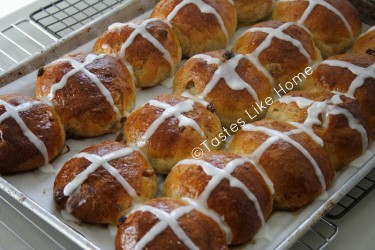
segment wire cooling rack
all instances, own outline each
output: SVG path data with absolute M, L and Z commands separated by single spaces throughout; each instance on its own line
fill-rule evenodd
M 324 217 L 319 220 L 317 224 L 312 228 L 302 237 L 299 240 L 290 250 L 315 250 L 322 249 L 332 242 L 338 233 L 338 227 L 332 222 Z
M 326 218 L 327 217 L 331 219 L 338 219 L 342 217 L 347 213 L 354 207 L 375 188 L 375 169 L 374 169 L 363 179 L 338 203 L 326 214 Z
M 29 19 L 23 19 L 12 24 L 4 28 L 0 27 L 0 75 L 8 69 L 24 60 L 25 59 L 35 55 L 55 43 L 61 38 L 83 26 L 88 24 L 94 20 L 127 0 L 60 0 L 52 3 L 31 13 Z
M 30 19 L 58 38 L 62 38 L 71 32 L 81 27 L 120 4 L 127 0 L 59 0 L 48 5 L 30 14 Z

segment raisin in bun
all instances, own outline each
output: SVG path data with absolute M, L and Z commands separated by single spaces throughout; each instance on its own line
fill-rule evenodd
M 238 53 L 246 54 L 247 56 L 274 84 L 278 88 L 278 84 L 284 88 L 287 82 L 294 80 L 294 84 L 291 88 L 298 89 L 305 79 L 299 75 L 305 72 L 306 68 L 320 61 L 321 57 L 319 50 L 317 49 L 311 36 L 307 31 L 295 23 L 278 21 L 271 20 L 254 25 L 244 32 L 235 43 L 233 50 Z M 299 76 L 298 80 L 295 76 Z
M 150 17 L 164 19 L 170 22 L 180 41 L 182 49 L 182 55 L 185 57 L 190 57 L 197 54 L 213 50 L 225 48 L 229 41 L 233 36 L 237 26 L 237 18 L 235 8 L 233 2 L 230 0 L 193 0 L 189 1 L 177 0 L 161 0 L 154 9 Z
M 129 145 L 136 146 L 140 148 L 148 158 L 156 173 L 161 174 L 167 174 L 173 166 L 180 160 L 190 156 L 194 148 L 201 147 L 208 150 L 202 146 L 204 142 L 213 140 L 222 130 L 219 119 L 214 114 L 201 104 L 185 97 L 177 95 L 162 95 L 151 100 L 131 113 L 124 126 L 124 137 Z M 221 147 L 223 143 L 217 140 L 217 144 L 207 143 L 208 147 L 212 149 Z
M 236 9 L 238 22 L 243 24 L 248 23 L 253 23 L 260 20 L 264 19 L 270 15 L 271 15 L 273 8 L 273 0 L 234 0 L 235 8 Z
M 366 151 L 371 140 L 371 132 L 367 120 L 361 112 L 360 107 L 357 101 L 342 95 L 322 91 L 314 92 L 310 92 L 296 91 L 282 97 L 269 107 L 266 118 L 287 122 L 297 127 L 311 136 L 314 141 L 324 148 L 336 170 L 346 166 L 352 161 Z
M 156 194 L 157 186 L 156 175 L 154 171 L 143 154 L 135 149 L 118 142 L 105 141 L 98 144 L 93 145 L 83 150 L 65 163 L 56 177 L 54 184 L 54 199 L 58 209 L 64 209 L 83 222 L 89 223 L 108 224 L 116 224 L 118 218 L 124 211 L 129 210 L 135 205 L 149 199 L 153 198 Z
M 271 120 L 266 120 L 244 125 L 241 129 L 234 137 L 229 147 L 229 151 L 249 157 L 255 165 L 264 170 L 273 184 L 274 190 L 274 209 L 279 210 L 295 210 L 311 202 L 332 185 L 335 174 L 335 170 L 332 165 L 325 151 L 304 132 L 291 125 L 284 122 Z
M 99 53 L 105 53 L 110 54 L 119 58 L 125 63 L 134 75 L 136 86 L 140 88 L 149 87 L 153 86 L 171 76 L 173 76 L 181 60 L 181 49 L 179 41 L 173 29 L 164 21 L 155 18 L 142 21 L 138 20 L 133 22 L 123 23 L 116 23 L 110 26 L 107 31 L 98 38 L 94 44 L 93 51 Z
M 375 56 L 375 25 L 374 25 L 365 33 L 358 37 L 358 38 L 354 44 L 352 51 L 356 53 L 368 54 L 369 55 Z
M 283 0 L 277 2 L 273 14 L 273 19 L 299 23 L 309 30 L 313 36 L 316 44 L 324 58 L 341 53 L 350 48 L 353 43 L 355 38 L 360 34 L 362 26 L 358 11 L 355 8 L 348 0 L 295 0 L 293 1 Z
M 367 117 L 374 137 L 375 135 L 375 61 L 375 57 L 364 54 L 349 53 L 331 57 L 321 63 L 307 80 L 306 89 L 311 89 L 315 90 L 324 89 L 342 93 L 349 97 L 357 99 L 361 108 L 362 113 Z
M 49 106 L 29 97 L 13 95 L 4 95 L 0 97 L 0 174 L 9 174 L 34 169 L 44 165 L 59 155 L 65 143 L 65 133 L 64 128 L 57 113 Z
M 118 59 L 109 55 L 88 53 L 84 52 L 73 52 L 55 61 L 39 70 L 36 85 L 36 97 L 46 103 L 52 106 L 60 116 L 66 130 L 69 135 L 81 137 L 91 137 L 114 132 L 120 128 L 122 119 L 126 117 L 133 107 L 135 100 L 135 87 L 131 75 L 125 65 Z
M 229 243 L 235 245 L 249 241 L 258 231 L 270 215 L 272 211 L 272 195 L 268 183 L 247 158 L 243 158 L 234 154 L 217 151 L 211 151 L 204 154 L 201 159 L 186 159 L 178 162 L 166 179 L 163 192 L 164 196 L 176 198 L 188 197 L 196 200 L 196 205 L 203 211 L 211 211 L 211 214 L 220 221 L 222 226 L 230 237 Z
M 180 250 L 193 249 L 210 250 L 212 249 L 223 250 L 227 249 L 225 234 L 214 220 L 197 209 L 186 201 L 177 199 L 167 198 L 158 198 L 147 202 L 133 210 L 127 217 L 125 222 L 120 225 L 115 240 L 115 248 L 118 250 L 122 249 L 126 250 L 135 249 L 173 249 Z
M 273 95 L 272 86 L 268 79 L 246 56 L 229 51 L 223 50 L 219 50 L 193 56 L 185 63 L 178 72 L 174 80 L 174 93 L 190 96 L 192 95 L 201 99 L 212 106 L 220 119 L 223 126 L 229 127 L 233 124 L 242 123 L 247 123 L 253 120 L 249 117 L 255 117 L 260 120 L 266 111 L 258 115 L 254 109 L 256 102 L 264 101 L 267 97 L 272 100 Z

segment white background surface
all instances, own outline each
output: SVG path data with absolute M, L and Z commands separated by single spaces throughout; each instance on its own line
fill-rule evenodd
M 2 0 L 3 5 L 2 3 L 0 10 L 0 18 L 1 18 L 27 5 L 36 1 L 37 0 Z M 5 4 L 3 3 L 6 2 Z

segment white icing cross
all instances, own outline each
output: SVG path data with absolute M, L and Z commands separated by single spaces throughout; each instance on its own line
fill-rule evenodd
M 152 227 L 137 243 L 134 250 L 141 250 L 143 249 L 162 232 L 169 227 L 175 234 L 185 245 L 188 248 L 192 250 L 197 250 L 199 249 L 195 244 L 186 234 L 179 224 L 177 220 L 181 217 L 193 211 L 195 209 L 191 206 L 186 206 L 180 207 L 168 213 L 157 208 L 148 205 L 144 205 L 134 210 L 134 212 L 139 211 L 145 212 L 149 212 L 156 216 L 160 221 Z
M 1 115 L 0 118 L 0 125 L 5 119 L 9 118 L 13 118 L 21 129 L 24 135 L 28 138 L 31 143 L 35 145 L 35 146 L 43 156 L 45 165 L 49 163 L 48 151 L 44 142 L 35 135 L 27 126 L 21 117 L 20 118 L 19 112 L 24 112 L 30 110 L 33 106 L 38 105 L 42 104 L 41 103 L 36 101 L 30 102 L 25 102 L 17 106 L 14 106 L 2 100 L 0 100 L 0 105 L 1 105 L 5 108 L 6 112 Z M 2 136 L 2 132 L 0 131 L 0 132 Z
M 132 198 L 138 198 L 137 194 L 133 187 L 129 184 L 116 168 L 115 168 L 108 162 L 110 161 L 119 158 L 127 156 L 136 151 L 132 148 L 126 147 L 128 148 L 121 149 L 107 154 L 103 156 L 83 152 L 76 155 L 72 158 L 84 158 L 90 161 L 91 163 L 85 170 L 81 172 L 69 183 L 65 186 L 64 191 L 64 195 L 69 196 L 82 185 L 89 175 L 93 173 L 100 167 L 102 167 L 118 181 L 126 191 Z
M 153 122 L 142 136 L 138 143 L 138 147 L 143 147 L 156 131 L 161 124 L 165 122 L 165 120 L 169 118 L 174 117 L 179 121 L 178 127 L 188 126 L 194 129 L 199 133 L 201 137 L 204 137 L 205 135 L 203 131 L 199 126 L 196 121 L 182 114 L 182 113 L 191 111 L 195 108 L 193 107 L 194 101 L 189 99 L 179 103 L 174 106 L 155 100 L 151 100 L 147 103 L 150 105 L 159 108 L 164 109 L 162 115 Z
M 237 91 L 246 89 L 250 94 L 256 102 L 260 102 L 258 96 L 255 90 L 246 82 L 240 77 L 236 71 L 238 64 L 241 59 L 245 58 L 245 56 L 239 54 L 234 56 L 234 57 L 223 63 L 220 59 L 211 57 L 211 56 L 204 54 L 200 54 L 193 57 L 194 58 L 200 59 L 204 61 L 208 64 L 215 64 L 219 66 L 214 73 L 213 77 L 211 79 L 207 84 L 204 90 L 199 96 L 201 98 L 205 98 L 215 87 L 222 78 L 225 82 L 228 87 L 229 87 L 233 90 Z
M 323 6 L 332 12 L 341 19 L 344 24 L 349 32 L 351 37 L 353 38 L 353 33 L 352 29 L 350 25 L 346 19 L 341 12 L 332 5 L 329 3 L 323 0 L 305 0 L 310 3 L 309 4 L 308 6 L 301 17 L 298 21 L 302 26 L 306 20 L 309 16 L 315 7 L 319 5 Z M 279 2 L 286 2 L 289 0 L 282 0 Z
M 371 27 L 370 27 L 367 31 L 361 34 L 358 38 L 359 38 L 371 32 L 375 31 L 375 25 Z
M 96 60 L 104 58 L 105 56 L 104 54 L 100 55 L 88 54 L 86 57 L 84 62 L 82 63 L 76 60 L 69 58 L 63 58 L 55 61 L 53 64 L 59 63 L 63 63 L 67 62 L 70 63 L 73 69 L 67 73 L 61 78 L 60 82 L 56 83 L 51 87 L 50 92 L 46 97 L 42 97 L 42 101 L 48 104 L 53 107 L 54 106 L 52 102 L 54 98 L 57 91 L 62 89 L 66 86 L 68 79 L 77 73 L 82 72 L 86 76 L 96 85 L 103 95 L 108 103 L 111 105 L 116 116 L 117 121 L 121 121 L 121 115 L 119 110 L 115 104 L 112 96 L 108 89 L 103 85 L 97 76 L 89 71 L 86 66 L 92 63 Z
M 259 57 L 262 52 L 269 47 L 270 47 L 274 37 L 291 43 L 292 43 L 307 60 L 311 64 L 312 60 L 308 52 L 306 51 L 301 42 L 285 33 L 283 32 L 294 24 L 290 22 L 283 24 L 277 28 L 263 27 L 253 27 L 245 31 L 243 35 L 249 32 L 263 32 L 268 34 L 266 38 L 262 42 L 255 50 L 245 56 L 254 64 L 255 64 L 270 81 L 273 85 L 274 81 L 273 78 L 266 68 L 260 63 Z
M 146 28 L 148 24 L 158 21 L 163 22 L 162 20 L 156 18 L 152 18 L 144 21 L 140 24 L 130 23 L 132 22 L 122 24 L 118 23 L 113 24 L 108 28 L 109 30 L 114 29 L 120 28 L 126 26 L 134 29 L 130 35 L 127 39 L 122 45 L 118 54 L 119 56 L 124 62 L 132 73 L 134 79 L 134 70 L 132 66 L 126 59 L 126 49 L 133 43 L 135 38 L 140 34 L 144 39 L 148 40 L 151 44 L 163 54 L 163 58 L 169 63 L 171 70 L 171 76 L 175 75 L 174 74 L 174 62 L 168 50 L 154 37 L 150 34 Z M 166 24 L 170 25 L 169 23 Z
M 297 129 L 284 133 L 271 129 L 261 126 L 255 126 L 251 124 L 247 124 L 241 127 L 245 131 L 252 131 L 256 132 L 256 131 L 265 133 L 270 137 L 260 145 L 260 146 L 248 157 L 256 163 L 253 164 L 261 168 L 262 168 L 260 164 L 260 159 L 266 150 L 277 141 L 282 140 L 292 145 L 302 153 L 310 162 L 314 169 L 315 173 L 318 178 L 322 188 L 322 190 L 326 190 L 326 185 L 324 176 L 319 167 L 319 166 L 315 160 L 311 155 L 301 144 L 294 140 L 289 137 L 291 135 L 303 132 Z
M 182 8 L 189 4 L 193 4 L 197 6 L 202 13 L 206 13 L 213 14 L 216 18 L 221 28 L 221 29 L 225 36 L 227 40 L 227 42 L 229 38 L 228 33 L 223 20 L 220 15 L 214 8 L 203 1 L 201 0 L 183 0 L 177 5 L 175 7 L 172 11 L 167 17 L 167 20 L 171 22 Z M 234 4 L 233 2 L 230 3 Z
M 358 66 L 348 62 L 337 60 L 326 60 L 321 63 L 332 67 L 338 67 L 345 68 L 349 70 L 354 74 L 358 76 L 350 83 L 350 86 L 347 92 L 343 94 L 351 98 L 354 98 L 355 91 L 359 88 L 363 86 L 364 83 L 367 78 L 373 78 L 375 81 L 375 63 L 371 65 L 366 68 Z
M 231 161 L 222 169 L 216 167 L 210 163 L 203 160 L 193 159 L 188 159 L 180 161 L 176 165 L 190 164 L 194 164 L 200 166 L 207 175 L 212 177 L 206 186 L 204 190 L 199 196 L 198 200 L 202 205 L 203 207 L 208 208 L 208 200 L 211 194 L 218 185 L 225 179 L 229 181 L 231 187 L 240 188 L 251 202 L 252 201 L 257 212 L 257 214 L 263 225 L 265 221 L 263 212 L 261 208 L 258 200 L 254 194 L 242 182 L 232 175 L 236 168 L 248 162 L 252 163 L 248 159 L 244 158 L 238 158 Z M 269 178 L 262 174 L 265 172 L 260 171 L 263 177 L 267 184 L 269 183 Z
M 217 213 L 217 212 L 205 206 L 204 206 L 197 200 L 186 197 L 182 198 L 182 200 L 186 202 L 196 210 L 209 217 L 215 221 L 226 234 L 227 239 L 226 239 L 228 244 L 230 244 L 232 240 L 232 232 L 230 228 L 224 220 L 224 218 L 218 214 Z
M 288 104 L 294 102 L 295 102 L 300 109 L 303 109 L 309 107 L 307 111 L 307 118 L 302 125 L 301 123 L 294 122 L 289 123 L 297 127 L 299 132 L 305 132 L 316 142 L 321 146 L 324 146 L 324 142 L 319 136 L 314 133 L 313 126 L 315 125 L 324 127 L 328 127 L 328 116 L 333 115 L 343 115 L 347 118 L 348 124 L 350 128 L 357 131 L 361 135 L 362 141 L 362 152 L 365 152 L 368 146 L 368 139 L 366 130 L 363 126 L 347 109 L 339 107 L 338 104 L 343 103 L 339 95 L 334 95 L 331 99 L 321 102 L 310 100 L 304 97 L 300 97 L 284 96 L 277 101 Z M 322 115 L 322 121 L 320 121 L 319 116 Z

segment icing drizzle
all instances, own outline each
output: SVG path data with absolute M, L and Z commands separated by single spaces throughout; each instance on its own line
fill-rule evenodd
M 277 28 L 263 27 L 253 27 L 246 30 L 242 36 L 249 32 L 262 32 L 268 34 L 266 38 L 262 41 L 254 51 L 246 55 L 246 58 L 256 65 L 259 70 L 268 78 L 270 82 L 274 85 L 274 81 L 272 75 L 268 71 L 261 63 L 259 59 L 260 54 L 266 49 L 271 46 L 274 37 L 275 38 L 286 41 L 292 43 L 307 60 L 309 64 L 312 62 L 312 58 L 303 46 L 301 42 L 285 33 L 283 32 L 291 26 L 296 24 L 289 22 L 283 24 Z
M 302 153 L 310 162 L 314 169 L 315 173 L 318 178 L 322 188 L 322 190 L 326 190 L 326 184 L 324 176 L 315 160 L 311 155 L 301 144 L 289 137 L 291 135 L 301 133 L 301 131 L 297 129 L 284 133 L 271 129 L 261 126 L 255 126 L 252 124 L 247 124 L 241 127 L 245 131 L 257 131 L 262 132 L 268 135 L 270 137 L 265 141 L 248 157 L 253 160 L 257 166 L 261 167 L 260 163 L 260 159 L 266 150 L 277 141 L 282 140 L 292 145 Z
M 336 67 L 345 68 L 349 70 L 354 74 L 357 75 L 355 79 L 350 83 L 350 87 L 346 93 L 341 93 L 351 98 L 355 98 L 354 95 L 357 89 L 363 86 L 364 83 L 367 78 L 371 78 L 375 79 L 375 63 L 371 65 L 366 68 L 358 66 L 348 62 L 339 60 L 326 60 L 321 63 L 332 67 Z
M 212 177 L 208 183 L 203 191 L 198 198 L 199 202 L 205 207 L 209 207 L 207 203 L 210 196 L 216 187 L 220 184 L 222 180 L 227 179 L 232 187 L 238 188 L 242 190 L 250 201 L 252 201 L 257 212 L 257 214 L 263 225 L 265 221 L 264 216 L 261 208 L 259 202 L 253 193 L 239 180 L 232 175 L 236 168 L 250 161 L 245 158 L 238 158 L 231 161 L 222 169 L 218 168 L 211 164 L 205 161 L 196 159 L 188 159 L 180 161 L 177 165 L 188 164 L 192 164 L 199 165 L 207 175 Z
M 174 19 L 179 11 L 187 5 L 190 4 L 194 4 L 203 13 L 213 14 L 216 18 L 221 28 L 221 29 L 225 36 L 227 41 L 229 40 L 228 32 L 226 28 L 223 20 L 220 15 L 214 8 L 203 1 L 201 0 L 183 0 L 177 5 L 175 7 L 172 11 L 167 17 L 167 20 L 170 22 Z M 235 4 L 232 1 L 231 4 Z
M 65 196 L 71 196 L 82 185 L 89 175 L 93 173 L 100 167 L 102 167 L 118 181 L 126 191 L 132 198 L 137 199 L 138 197 L 137 193 L 134 189 L 125 179 L 119 172 L 117 169 L 112 166 L 109 162 L 112 160 L 119 158 L 124 157 L 129 155 L 135 151 L 133 148 L 127 147 L 107 154 L 103 156 L 99 156 L 99 155 L 82 152 L 74 156 L 73 158 L 84 158 L 90 161 L 91 163 L 85 170 L 81 172 L 69 183 L 65 187 L 63 191 Z
M 243 90 L 247 90 L 252 97 L 256 102 L 259 102 L 259 98 L 255 90 L 246 82 L 240 77 L 236 71 L 236 69 L 241 59 L 245 58 L 245 56 L 239 54 L 234 56 L 234 57 L 223 63 L 220 59 L 211 57 L 211 56 L 204 54 L 200 54 L 193 57 L 204 61 L 208 64 L 214 64 L 218 65 L 218 69 L 214 72 L 213 76 L 207 84 L 204 90 L 200 93 L 199 97 L 203 99 L 214 89 L 221 79 L 225 79 L 224 80 L 227 86 L 236 91 Z
M 259 59 L 260 54 L 266 49 L 271 46 L 272 41 L 275 38 L 289 42 L 295 46 L 304 57 L 305 57 L 309 64 L 312 63 L 312 58 L 303 46 L 301 42 L 285 33 L 283 32 L 295 23 L 288 22 L 281 25 L 277 28 L 263 27 L 252 27 L 245 31 L 243 35 L 249 32 L 263 32 L 268 34 L 267 36 L 254 51 L 248 54 L 244 55 L 239 54 L 234 56 L 234 57 L 223 63 L 220 59 L 212 57 L 206 54 L 200 54 L 193 57 L 204 61 L 208 64 L 214 64 L 218 65 L 218 69 L 214 73 L 214 74 L 199 97 L 203 99 L 212 91 L 221 79 L 224 79 L 227 85 L 233 90 L 242 90 L 246 89 L 251 95 L 256 102 L 259 102 L 259 98 L 255 90 L 239 76 L 235 70 L 238 65 L 240 60 L 244 58 L 248 59 L 253 64 L 258 68 L 274 87 L 274 79 L 267 69 L 262 65 Z
M 175 165 L 192 164 L 199 165 L 207 175 L 212 177 L 206 186 L 203 192 L 198 196 L 197 202 L 193 202 L 192 200 L 187 200 L 189 203 L 194 205 L 198 210 L 214 219 L 226 233 L 228 237 L 228 242 L 231 242 L 232 237 L 232 233 L 230 229 L 226 224 L 223 218 L 217 215 L 218 216 L 212 215 L 216 213 L 216 212 L 210 209 L 207 203 L 210 196 L 216 187 L 220 184 L 222 180 L 227 179 L 229 182 L 231 187 L 240 188 L 251 202 L 252 201 L 257 212 L 257 214 L 263 226 L 265 220 L 264 215 L 259 203 L 255 195 L 239 180 L 232 175 L 236 168 L 250 161 L 246 158 L 238 158 L 231 161 L 222 169 L 218 168 L 211 164 L 205 161 L 196 159 L 186 159 L 179 162 Z M 259 172 L 262 176 L 268 186 L 272 186 L 271 182 L 261 169 Z M 257 171 L 259 169 L 256 167 Z
M 185 233 L 178 224 L 177 220 L 184 215 L 189 213 L 194 209 L 204 214 L 214 220 L 222 229 L 226 233 L 228 242 L 231 242 L 232 238 L 232 232 L 230 228 L 226 223 L 223 217 L 219 215 L 213 210 L 209 208 L 207 202 L 214 189 L 220 184 L 222 180 L 227 179 L 232 187 L 241 189 L 251 202 L 252 201 L 262 224 L 264 224 L 265 220 L 259 202 L 253 193 L 239 180 L 232 175 L 236 168 L 250 161 L 246 158 L 238 158 L 228 162 L 223 170 L 205 161 L 201 160 L 189 159 L 183 160 L 175 165 L 188 164 L 193 164 L 201 166 L 203 170 L 207 175 L 212 177 L 203 191 L 196 200 L 187 197 L 181 198 L 189 205 L 175 209 L 170 214 L 150 206 L 144 205 L 132 211 L 132 213 L 136 211 L 149 212 L 155 215 L 160 221 L 151 228 L 139 241 L 136 245 L 135 249 L 142 249 L 153 240 L 168 227 L 170 227 L 180 240 L 190 249 L 198 249 L 198 248 Z
M 183 206 L 176 209 L 168 213 L 157 208 L 148 205 L 144 205 L 134 210 L 134 212 L 139 211 L 145 212 L 149 212 L 156 216 L 160 221 L 152 227 L 137 243 L 135 247 L 136 250 L 141 250 L 145 248 L 149 242 L 155 239 L 155 237 L 161 233 L 169 227 L 182 242 L 190 249 L 195 250 L 199 249 L 194 243 L 186 234 L 179 224 L 177 220 L 181 217 L 193 211 L 195 209 L 191 206 Z
M 13 118 L 21 129 L 23 133 L 29 140 L 38 150 L 42 155 L 43 156 L 45 165 L 47 165 L 49 161 L 48 152 L 47 148 L 43 141 L 36 136 L 27 126 L 23 120 L 20 116 L 19 112 L 24 112 L 29 110 L 36 105 L 40 105 L 42 103 L 37 101 L 29 102 L 25 102 L 16 106 L 14 106 L 2 100 L 0 100 L 0 104 L 4 107 L 6 111 L 0 117 L 0 124 L 5 120 L 8 118 Z M 2 133 L 0 130 L 1 138 L 2 140 Z
M 154 37 L 152 35 L 147 29 L 147 25 L 153 22 L 163 22 L 162 20 L 155 18 L 151 18 L 153 19 L 148 19 L 144 21 L 140 24 L 133 23 L 131 22 L 122 24 L 120 23 L 115 23 L 109 26 L 108 30 L 120 28 L 126 26 L 130 27 L 130 28 L 134 29 L 130 35 L 127 39 L 122 45 L 119 52 L 118 51 L 118 56 L 121 58 L 132 73 L 134 79 L 134 70 L 132 66 L 126 59 L 126 49 L 133 43 L 135 38 L 140 35 L 145 39 L 149 41 L 152 45 L 162 53 L 164 59 L 169 63 L 171 71 L 170 76 L 174 76 L 174 62 L 171 55 L 167 49 Z
M 341 19 L 341 20 L 344 24 L 349 32 L 351 37 L 353 38 L 353 31 L 350 25 L 346 19 L 341 12 L 332 5 L 329 3 L 323 0 L 304 0 L 307 1 L 309 3 L 308 7 L 307 7 L 302 15 L 298 21 L 299 24 L 304 25 L 305 22 L 312 12 L 316 6 L 320 5 L 323 6 L 332 12 L 339 18 Z M 286 2 L 289 0 L 282 0 L 279 2 Z
M 347 109 L 339 107 L 338 104 L 343 103 L 339 95 L 334 95 L 331 99 L 321 102 L 310 100 L 304 97 L 300 97 L 284 96 L 278 100 L 279 102 L 289 104 L 293 102 L 296 103 L 299 108 L 302 109 L 309 107 L 307 111 L 307 118 L 302 125 L 301 123 L 293 122 L 289 123 L 299 128 L 295 132 L 305 132 L 316 142 L 320 145 L 324 147 L 324 142 L 319 136 L 314 133 L 313 127 L 314 125 L 321 126 L 327 128 L 328 126 L 328 117 L 331 115 L 343 115 L 347 118 L 348 124 L 350 128 L 357 131 L 361 135 L 362 141 L 362 152 L 365 152 L 368 146 L 368 139 L 366 130 L 363 126 Z M 321 122 L 319 118 L 320 114 L 322 118 Z
M 199 133 L 201 137 L 204 137 L 205 135 L 203 131 L 199 126 L 196 121 L 182 114 L 182 113 L 191 111 L 195 108 L 193 107 L 194 101 L 189 99 L 179 103 L 174 106 L 155 100 L 151 100 L 147 103 L 150 105 L 159 108 L 164 109 L 164 111 L 160 117 L 158 118 L 151 124 L 138 142 L 138 147 L 143 147 L 156 131 L 162 123 L 163 123 L 169 118 L 174 117 L 179 120 L 178 127 L 188 126 L 194 129 Z
M 73 69 L 64 75 L 58 83 L 53 84 L 48 95 L 44 97 L 42 97 L 42 101 L 48 104 L 53 107 L 54 106 L 52 102 L 55 96 L 57 91 L 62 89 L 67 85 L 68 79 L 77 73 L 81 72 L 91 80 L 98 88 L 107 101 L 111 105 L 116 117 L 117 121 L 121 121 L 121 115 L 119 110 L 115 104 L 112 96 L 108 89 L 103 85 L 97 76 L 89 71 L 86 67 L 87 65 L 91 64 L 95 61 L 103 58 L 106 56 L 103 54 L 99 55 L 89 54 L 86 57 L 84 62 L 82 63 L 76 60 L 69 58 L 63 58 L 55 61 L 54 63 L 70 63 Z

